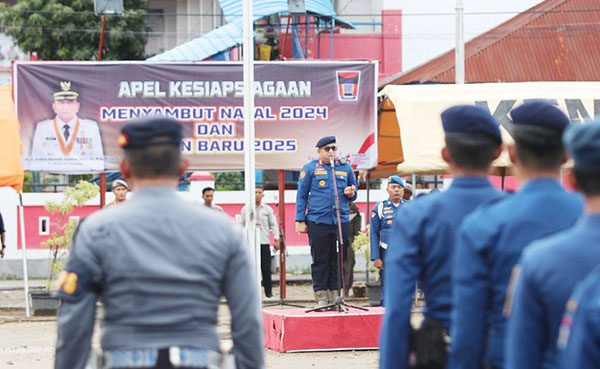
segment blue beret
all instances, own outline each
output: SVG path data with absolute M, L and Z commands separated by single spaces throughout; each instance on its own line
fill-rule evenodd
M 441 115 L 443 128 L 445 133 L 450 134 L 475 135 L 485 135 L 491 138 L 500 145 L 502 140 L 498 122 L 486 109 L 473 105 L 459 105 L 448 108 Z
M 574 124 L 566 130 L 563 136 L 563 140 L 569 154 L 573 160 L 576 168 L 587 168 L 596 170 L 600 170 L 600 120 L 596 120 L 587 122 L 583 124 Z
M 316 147 L 319 148 L 327 145 L 332 143 L 336 143 L 336 137 L 334 136 L 326 136 L 318 140 L 317 144 L 316 142 Z
M 389 177 L 389 181 L 390 183 L 394 183 L 398 184 L 402 187 L 404 188 L 405 187 L 405 183 L 403 179 L 399 176 L 395 175 L 393 175 Z
M 510 113 L 511 118 L 515 127 L 526 126 L 531 126 L 541 128 L 550 131 L 555 131 L 561 135 L 570 122 L 568 117 L 556 106 L 544 101 L 534 101 L 532 102 L 527 102 L 512 110 Z
M 165 145 L 180 146 L 183 137 L 181 125 L 175 120 L 167 118 L 152 118 L 128 123 L 122 128 L 118 141 L 120 147 L 124 149 L 144 148 L 157 145 Z

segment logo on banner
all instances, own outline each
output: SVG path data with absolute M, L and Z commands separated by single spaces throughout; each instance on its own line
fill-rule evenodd
M 359 96 L 360 71 L 337 71 L 338 93 L 338 99 L 341 101 L 357 101 Z

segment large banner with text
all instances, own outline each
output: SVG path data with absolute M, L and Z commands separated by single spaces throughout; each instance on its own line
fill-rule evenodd
M 14 67 L 14 88 L 16 109 L 21 125 L 25 170 L 61 173 L 91 173 L 118 170 L 119 147 L 117 142 L 121 127 L 127 122 L 155 116 L 177 119 L 184 127 L 184 137 L 180 148 L 189 160 L 193 170 L 241 170 L 244 166 L 243 78 L 242 63 L 55 62 L 17 62 Z M 266 62 L 255 64 L 255 144 L 257 169 L 276 169 L 297 170 L 316 154 L 315 144 L 321 136 L 336 135 L 341 155 L 357 169 L 368 169 L 375 165 L 377 158 L 376 105 L 377 64 L 364 62 Z

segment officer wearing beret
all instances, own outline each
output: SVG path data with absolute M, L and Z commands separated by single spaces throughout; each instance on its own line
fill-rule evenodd
M 112 191 L 115 197 L 114 201 L 106 205 L 105 208 L 115 207 L 123 203 L 127 200 L 127 194 L 129 191 L 129 187 L 126 181 L 121 179 L 117 179 L 112 182 Z
M 335 136 L 328 136 L 320 139 L 316 145 L 319 158 L 311 161 L 302 168 L 298 184 L 295 219 L 297 232 L 308 233 L 312 259 L 312 279 L 317 307 L 325 306 L 337 298 L 339 266 L 336 251 L 336 241 L 338 237 L 338 230 L 335 206 L 335 197 L 333 179 L 337 183 L 343 239 L 343 254 L 346 255 L 348 245 L 349 225 L 349 202 L 356 200 L 356 181 L 351 166 L 340 159 L 336 159 L 337 149 Z M 333 160 L 335 169 L 330 168 Z
M 54 101 L 52 107 L 55 114 L 54 118 L 37 123 L 31 147 L 31 155 L 26 161 L 26 169 L 76 173 L 99 172 L 104 171 L 104 157 L 100 131 L 96 122 L 92 120 L 79 118 L 78 113 L 80 108 L 79 93 L 73 90 L 70 81 L 61 81 L 61 90 L 53 94 Z
M 121 173 L 136 189 L 136 196 L 120 206 L 93 214 L 81 223 L 74 240 L 68 262 L 57 284 L 57 294 L 62 300 L 58 315 L 58 340 L 56 346 L 55 369 L 83 369 L 88 356 L 94 326 L 96 302 L 101 301 L 104 307 L 101 341 L 106 368 L 197 368 L 218 367 L 220 345 L 217 330 L 217 321 L 220 298 L 225 295 L 232 317 L 232 334 L 237 368 L 263 369 L 263 340 L 258 291 L 245 237 L 226 215 L 185 202 L 176 192 L 179 175 L 185 171 L 188 163 L 181 158 L 182 127 L 175 121 L 163 117 L 125 124 L 118 142 L 124 150 L 124 157 L 120 164 Z
M 389 286 L 383 291 L 386 308 L 381 336 L 381 369 L 403 369 L 409 367 L 409 341 L 416 342 L 412 348 L 416 360 L 411 365 L 434 365 L 426 367 L 444 368 L 447 354 L 447 339 L 450 321 L 451 301 L 451 261 L 453 257 L 456 231 L 462 219 L 481 204 L 501 197 L 502 193 L 494 189 L 486 176 L 490 165 L 501 154 L 502 142 L 498 121 L 482 108 L 470 105 L 462 105 L 449 108 L 442 113 L 441 118 L 445 136 L 445 145 L 441 152 L 442 157 L 448 164 L 454 178 L 448 191 L 434 193 L 401 206 L 395 217 L 385 261 L 384 276 Z M 426 302 L 424 322 L 419 330 L 411 334 L 410 317 L 417 279 L 422 279 Z
M 372 211 L 370 223 L 370 259 L 374 262 L 374 266 L 380 270 L 380 283 L 382 290 L 384 285 L 384 279 L 382 271 L 384 267 L 384 259 L 385 253 L 388 248 L 388 244 L 394 218 L 403 201 L 403 192 L 405 185 L 404 180 L 396 174 L 388 178 L 387 189 L 389 198 L 376 204 Z
M 586 213 L 573 227 L 566 231 L 533 243 L 525 249 L 515 272 L 518 277 L 508 324 L 506 343 L 506 368 L 512 369 L 529 368 L 556 368 L 555 349 L 565 305 L 575 286 L 600 264 L 600 188 L 600 120 L 579 125 L 573 125 L 564 134 L 563 141 L 574 163 L 573 187 L 584 193 Z M 581 368 L 574 364 L 572 368 Z
M 404 194 L 403 195 L 403 200 L 405 201 L 410 201 L 413 195 L 413 187 L 410 183 L 406 182 L 403 190 Z
M 598 267 L 577 285 L 574 292 L 567 305 L 560 329 L 558 342 L 557 369 L 597 369 L 600 362 L 600 267 Z
M 452 347 L 449 362 L 450 369 L 480 369 L 484 364 L 491 368 L 504 368 L 505 336 L 506 319 L 503 312 L 507 289 L 513 268 L 518 261 L 524 248 L 534 240 L 549 236 L 572 226 L 582 213 L 582 202 L 580 197 L 566 192 L 558 181 L 561 165 L 567 160 L 561 136 L 570 123 L 568 117 L 554 105 L 540 101 L 524 103 L 511 111 L 512 133 L 515 143 L 508 148 L 510 158 L 513 163 L 522 186 L 517 193 L 477 210 L 464 221 L 458 234 L 453 280 Z

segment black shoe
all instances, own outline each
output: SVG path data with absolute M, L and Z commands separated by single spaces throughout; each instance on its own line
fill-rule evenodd
M 271 298 L 274 296 L 271 294 L 265 294 L 266 298 Z

